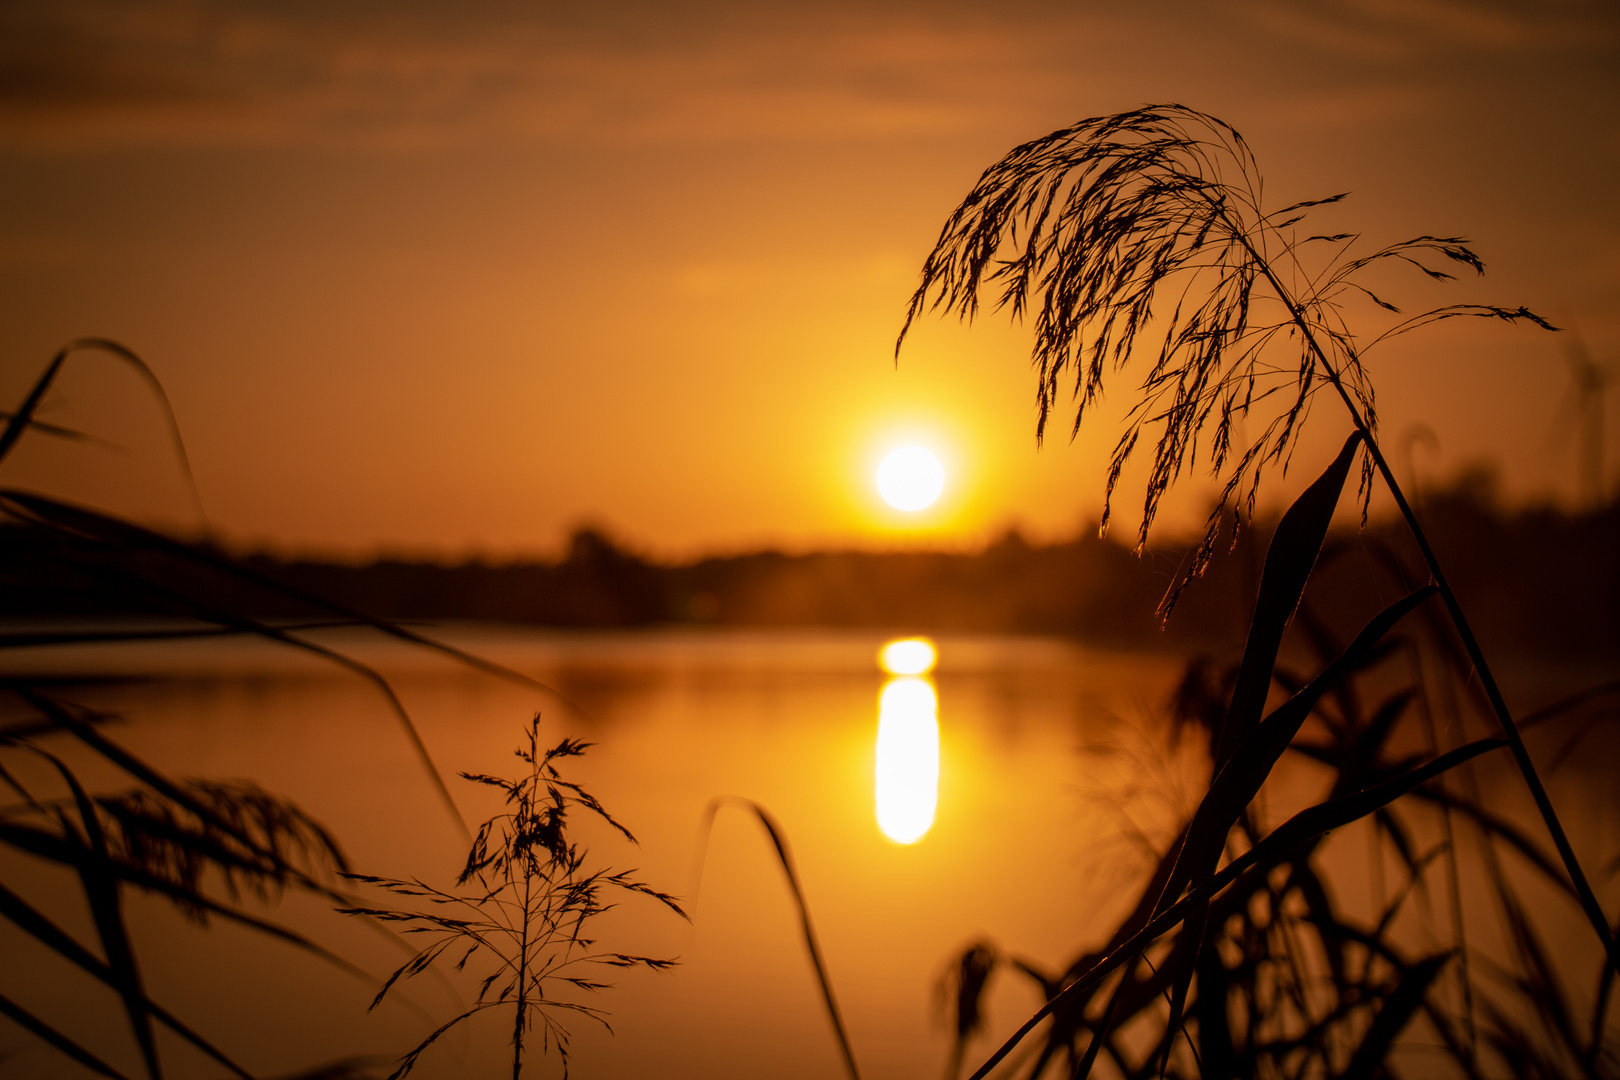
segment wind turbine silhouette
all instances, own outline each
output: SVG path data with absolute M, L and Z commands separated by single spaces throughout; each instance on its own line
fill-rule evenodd
M 1554 415 L 1554 437 L 1561 435 L 1573 420 L 1578 426 L 1581 501 L 1584 507 L 1594 510 L 1601 508 L 1605 500 L 1605 490 L 1603 486 L 1605 394 L 1614 379 L 1613 367 L 1595 362 L 1581 337 L 1570 335 L 1562 352 L 1570 370 L 1571 382 Z

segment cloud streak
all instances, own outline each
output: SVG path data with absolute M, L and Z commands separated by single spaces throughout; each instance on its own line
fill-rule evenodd
M 980 23 L 941 27 L 902 13 L 820 18 L 788 35 L 777 26 L 712 19 L 670 25 L 670 33 L 619 34 L 611 17 L 586 25 L 499 15 L 462 16 L 431 9 L 409 13 L 292 14 L 268 9 L 209 9 L 173 0 L 132 10 L 94 0 L 48 0 L 8 5 L 0 19 L 0 139 L 14 146 L 96 147 L 109 145 L 324 142 L 411 146 L 491 139 L 589 138 L 611 140 L 839 139 L 951 133 L 981 125 L 998 103 L 1040 87 L 1042 75 L 1020 72 L 1021 44 L 1006 28 Z M 963 69 L 985 72 L 995 87 L 959 85 Z
M 1201 38 L 1237 61 L 1300 52 L 1355 66 L 1476 55 L 1600 57 L 1612 53 L 1620 20 L 1603 5 L 1570 2 L 1557 8 L 1453 3 L 1449 0 L 1346 0 L 1317 7 L 1242 0 L 1223 5 L 1074 6 L 1041 1 L 990 11 L 968 4 L 785 5 L 764 10 L 739 3 L 524 8 L 434 3 L 209 5 L 179 0 L 130 5 L 106 0 L 14 0 L 0 9 L 0 147 L 61 150 L 163 145 L 333 145 L 407 149 L 495 141 L 584 140 L 633 143 L 930 138 L 987 130 L 1036 103 L 1075 102 L 1084 88 L 1104 90 L 1128 74 L 1126 57 L 1096 49 L 1097 41 L 1135 41 L 1169 73 L 1208 60 L 1191 42 Z

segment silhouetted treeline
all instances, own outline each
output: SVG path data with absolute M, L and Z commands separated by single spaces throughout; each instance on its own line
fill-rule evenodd
M 1112 644 L 1229 647 L 1240 644 L 1270 527 L 1242 529 L 1235 545 L 1226 543 L 1204 578 L 1187 590 L 1164 630 L 1154 612 L 1186 553 L 1173 545 L 1137 556 L 1111 539 L 1086 538 L 1049 545 L 1031 545 L 1012 531 L 979 553 L 758 552 L 667 566 L 640 558 L 596 530 L 579 530 L 558 562 L 459 565 L 383 560 L 364 566 L 246 556 L 233 564 L 367 614 L 400 619 L 475 619 L 572 628 L 609 628 L 659 625 L 870 627 L 910 631 L 1047 633 Z M 1485 480 L 1476 476 L 1428 498 L 1421 513 L 1471 617 L 1492 646 L 1536 653 L 1614 654 L 1620 646 L 1620 507 L 1578 516 L 1551 510 L 1500 511 Z M 213 616 L 224 610 L 282 618 L 309 617 L 313 610 L 286 593 L 244 584 L 225 574 L 168 564 L 158 553 L 105 552 L 89 541 L 45 540 L 27 528 L 0 528 L 0 583 L 6 612 L 20 616 L 134 614 Z M 1306 600 L 1313 610 L 1351 626 L 1400 594 L 1402 577 L 1418 585 L 1420 561 L 1398 522 L 1340 534 L 1325 552 Z M 108 559 L 118 560 L 118 573 L 102 572 Z

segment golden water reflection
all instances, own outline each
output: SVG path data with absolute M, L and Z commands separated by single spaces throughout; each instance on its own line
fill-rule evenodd
M 879 664 L 882 669 L 892 675 L 922 675 L 932 670 L 937 660 L 937 651 L 932 641 L 925 637 L 914 637 L 888 641 L 879 651 Z
M 939 771 L 939 733 L 937 696 L 932 682 L 923 675 L 933 667 L 936 655 L 933 644 L 923 637 L 889 642 L 880 653 L 880 664 L 894 675 L 880 692 L 875 777 L 875 804 L 877 824 L 885 836 L 901 845 L 919 841 L 932 827 L 937 806 Z
M 741 813 L 716 819 L 699 889 L 691 871 L 706 806 L 717 792 L 738 792 L 767 806 L 786 829 L 862 1073 L 891 1080 L 938 1080 L 949 1058 L 950 1034 L 938 1024 L 936 986 L 949 957 L 987 932 L 1018 953 L 1058 963 L 1100 943 L 1097 930 L 1125 919 L 1145 877 L 1141 840 L 1168 845 L 1208 778 L 1196 739 L 1169 755 L 1156 710 L 1183 678 L 1183 660 L 1168 650 L 1130 655 L 1037 638 L 945 639 L 934 714 L 945 708 L 935 823 L 922 842 L 900 848 L 875 826 L 872 810 L 877 637 L 854 633 L 670 631 L 586 635 L 471 625 L 450 628 L 451 642 L 556 685 L 581 711 L 386 642 L 364 647 L 358 629 L 329 630 L 321 639 L 389 675 L 445 772 L 508 773 L 516 736 L 538 707 L 553 733 L 599 744 L 570 771 L 643 841 L 633 850 L 604 827 L 590 833 L 593 861 L 681 894 L 696 918 L 688 924 L 653 904 L 627 903 L 605 916 L 603 942 L 630 952 L 682 958 L 673 972 L 629 973 L 602 997 L 616 1032 L 576 1025 L 571 1063 L 576 1076 L 659 1076 L 667 1080 L 822 1080 L 843 1070 L 770 840 Z M 357 870 L 449 883 L 466 862 L 466 840 L 432 792 L 388 705 L 364 682 L 256 642 L 87 646 L 42 670 L 74 678 L 79 701 L 126 716 L 117 739 L 174 775 L 244 778 L 294 799 L 341 838 Z M 260 1075 L 290 1075 L 362 1052 L 399 1053 L 466 1006 L 457 982 L 419 981 L 411 997 L 367 1010 L 377 983 L 338 977 L 319 957 L 215 922 L 206 933 L 138 891 L 128 899 L 152 996 Z M 311 897 L 286 896 L 269 916 L 381 977 L 401 962 L 393 945 Z M 1554 778 L 1557 805 L 1573 808 L 1578 851 L 1612 842 L 1620 811 L 1616 788 L 1595 757 L 1576 755 Z M 491 1024 L 451 1030 L 412 1080 L 460 1080 L 510 1069 L 510 1029 Z M 141 1068 L 117 999 L 73 972 L 27 985 L 42 1004 L 126 1039 L 120 1072 Z M 1388 901 L 1368 867 L 1365 837 L 1345 829 L 1328 840 L 1345 910 L 1376 924 Z M 987 985 L 982 1051 L 999 1044 L 1045 999 L 1026 978 L 996 976 Z M 16 1028 L 1 1030 L 7 1080 L 54 1080 L 64 1074 L 54 1048 L 17 1046 Z M 1492 957 L 1512 956 L 1474 879 L 1462 878 L 1471 949 Z M 1597 973 L 1582 927 L 1572 920 L 1545 942 L 1560 969 Z M 1535 814 L 1516 777 L 1486 758 L 1481 775 L 1500 814 Z M 1523 669 L 1511 700 L 1551 700 L 1570 677 L 1564 669 Z M 467 818 L 478 822 L 502 809 L 496 790 L 452 781 Z M 1293 806 L 1321 780 L 1312 763 L 1298 762 L 1275 794 Z M 40 902 L 70 918 L 77 879 L 62 878 L 60 902 L 42 873 Z M 29 963 L 20 930 L 0 935 L 0 966 Z M 173 1080 L 207 1080 L 209 1060 L 181 1059 Z M 126 676 L 92 683 L 84 672 Z

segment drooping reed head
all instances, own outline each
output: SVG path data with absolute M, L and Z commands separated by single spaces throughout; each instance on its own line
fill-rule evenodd
M 1353 280 L 1372 262 L 1399 259 L 1438 279 L 1451 276 L 1432 263 L 1484 267 L 1460 239 L 1423 236 L 1352 259 L 1346 251 L 1355 234 L 1299 235 L 1308 209 L 1341 200 L 1342 194 L 1265 211 L 1257 162 L 1241 135 L 1225 122 L 1180 105 L 1161 105 L 1086 120 L 1016 148 L 988 169 L 945 223 L 910 302 L 895 354 L 919 313 L 943 309 L 971 322 L 988 290 L 995 309 L 1033 318 L 1038 438 L 1043 437 L 1065 387 L 1070 387 L 1075 409 L 1071 438 L 1112 377 L 1133 369 L 1133 398 L 1110 458 L 1101 527 L 1107 530 L 1115 486 L 1146 429 L 1155 440 L 1137 543 L 1144 546 L 1162 496 L 1174 481 L 1203 463 L 1223 484 L 1197 555 L 1169 598 L 1206 565 L 1222 521 L 1230 510 L 1252 517 L 1263 473 L 1274 464 L 1285 467 L 1316 392 L 1328 385 L 1337 391 L 1368 438 L 1377 436 L 1374 397 L 1357 341 L 1342 316 L 1342 305 L 1358 294 L 1391 313 L 1399 309 Z M 1542 321 L 1526 310 L 1463 305 L 1431 311 L 1387 329 L 1381 338 L 1459 314 Z

